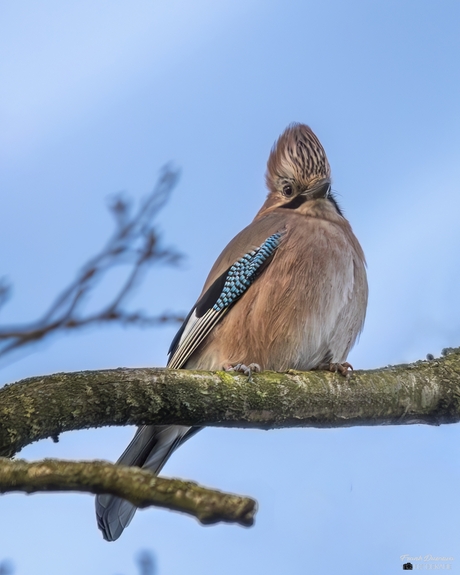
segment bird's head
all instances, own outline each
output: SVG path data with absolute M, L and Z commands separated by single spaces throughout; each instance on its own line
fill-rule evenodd
M 289 126 L 278 139 L 271 151 L 267 164 L 266 183 L 269 190 L 269 194 L 263 208 L 287 207 L 296 208 L 310 199 L 330 198 L 331 188 L 330 167 L 323 147 L 313 132 L 307 125 L 295 123 Z

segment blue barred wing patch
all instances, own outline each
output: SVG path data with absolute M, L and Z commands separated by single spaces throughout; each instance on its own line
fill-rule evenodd
M 225 277 L 225 282 L 221 292 L 215 304 L 207 309 L 202 316 L 198 317 L 195 313 L 197 308 L 194 308 L 188 318 L 180 336 L 178 347 L 173 353 L 168 363 L 168 367 L 172 369 L 182 368 L 190 357 L 206 338 L 226 313 L 231 305 L 246 291 L 255 280 L 263 265 L 273 254 L 279 245 L 283 232 L 277 232 L 265 240 L 261 246 L 247 253 L 230 267 Z
M 221 311 L 229 306 L 236 301 L 253 282 L 256 277 L 258 271 L 265 261 L 274 253 L 280 242 L 281 232 L 277 232 L 269 237 L 260 247 L 246 254 L 236 262 L 229 268 L 224 286 L 220 295 L 213 307 L 214 311 Z

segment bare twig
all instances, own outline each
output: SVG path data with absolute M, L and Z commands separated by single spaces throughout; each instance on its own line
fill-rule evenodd
M 203 524 L 213 524 L 221 522 L 232 523 L 248 526 L 253 524 L 256 507 L 256 502 L 250 498 L 205 488 L 194 482 L 175 479 L 161 478 L 148 471 L 133 467 L 121 466 L 102 461 L 83 461 L 79 462 L 63 460 L 46 459 L 42 461 L 30 463 L 23 460 L 11 460 L 0 457 L 0 493 L 19 491 L 29 493 L 55 491 L 63 492 L 74 491 L 96 494 L 109 493 L 126 499 L 141 508 L 152 506 L 183 512 L 197 518 Z
M 13 564 L 9 561 L 5 560 L 0 562 L 0 575 L 12 575 L 14 572 L 14 568 Z
M 156 566 L 156 562 L 154 554 L 150 551 L 144 550 L 138 554 L 137 558 L 137 562 L 139 569 L 139 575 L 155 575 L 156 571 L 157 571 Z
M 134 211 L 129 200 L 119 195 L 113 197 L 109 207 L 115 221 L 115 230 L 104 248 L 83 266 L 74 281 L 62 291 L 49 308 L 37 321 L 21 326 L 10 326 L 0 327 L 0 358 L 17 349 L 43 339 L 56 332 L 71 329 L 81 328 L 90 324 L 116 322 L 127 325 L 149 326 L 181 321 L 183 317 L 173 313 L 167 313 L 151 316 L 142 311 L 127 311 L 124 307 L 127 299 L 139 283 L 148 267 L 157 264 L 176 265 L 182 256 L 172 248 L 162 246 L 155 219 L 168 200 L 179 176 L 179 172 L 167 166 L 162 171 L 153 192 L 142 201 L 138 209 Z M 88 297 L 109 270 L 120 265 L 129 265 L 127 276 L 117 293 L 110 302 L 97 312 L 85 313 L 84 304 L 88 301 Z M 10 294 L 10 289 L 5 280 L 0 280 L 0 307 L 4 305 Z

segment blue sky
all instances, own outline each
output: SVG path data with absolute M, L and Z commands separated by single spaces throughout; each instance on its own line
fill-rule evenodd
M 0 5 L 0 177 L 2 205 L 0 212 L 0 272 L 14 283 L 13 298 L 1 312 L 2 324 L 37 318 L 84 261 L 101 247 L 112 229 L 105 200 L 119 190 L 140 198 L 151 190 L 161 165 L 171 160 L 183 170 L 181 180 L 159 221 L 166 241 L 188 255 L 180 269 L 156 271 L 147 278 L 131 306 L 155 310 L 189 311 L 213 262 L 226 243 L 251 220 L 265 198 L 264 171 L 270 147 L 289 122 L 300 121 L 312 126 L 328 153 L 338 199 L 363 246 L 368 260 L 370 299 L 365 329 L 349 360 L 359 369 L 421 359 L 460 342 L 459 265 L 460 113 L 460 4 L 452 0 L 321 1 L 199 0 L 195 1 L 21 1 Z M 163 473 L 193 479 L 207 485 L 257 497 L 260 507 L 255 526 L 249 530 L 232 526 L 202 527 L 191 518 L 163 511 L 141 511 L 118 543 L 103 542 L 95 525 L 92 497 L 82 495 L 10 495 L 0 498 L 0 558 L 14 561 L 17 574 L 137 574 L 133 557 L 142 548 L 155 552 L 160 575 L 254 573 L 400 573 L 402 554 L 453 556 L 452 572 L 460 572 L 459 496 L 457 487 L 460 479 L 459 427 L 455 425 L 436 428 L 421 426 L 328 430 L 300 429 L 268 432 L 218 429 L 205 429 L 176 453 Z M 105 328 L 55 339 L 1 370 L 2 383 L 44 373 L 125 366 L 163 365 L 175 329 L 145 330 Z M 57 445 L 47 440 L 26 448 L 20 456 L 32 459 L 51 457 L 117 459 L 133 432 L 116 428 L 65 434 Z M 97 297 L 103 302 L 114 287 L 108 280 Z

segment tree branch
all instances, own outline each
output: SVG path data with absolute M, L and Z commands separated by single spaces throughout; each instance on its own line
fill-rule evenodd
M 159 369 L 125 369 L 64 373 L 27 379 L 0 389 L 0 455 L 11 456 L 31 442 L 48 437 L 56 440 L 60 432 L 106 425 L 148 424 L 171 424 L 255 427 L 264 429 L 301 426 L 328 427 L 422 423 L 430 424 L 451 423 L 460 421 L 460 350 L 449 349 L 442 358 L 368 371 L 354 372 L 347 378 L 328 372 L 255 373 L 251 379 L 230 373 Z M 0 492 L 19 490 L 27 492 L 54 490 L 111 493 L 129 500 L 138 506 L 156 505 L 194 515 L 203 523 L 226 521 L 248 525 L 252 523 L 257 504 L 251 499 L 212 491 L 189 482 L 159 478 L 147 471 L 99 462 L 75 462 L 48 460 L 35 463 L 0 458 Z
M 85 461 L 79 462 L 48 459 L 32 463 L 21 460 L 13 461 L 0 457 L 0 493 L 19 491 L 30 493 L 50 491 L 75 491 L 95 494 L 108 493 L 127 499 L 139 508 L 153 506 L 183 512 L 195 517 L 203 524 L 214 524 L 220 522 L 235 523 L 245 526 L 252 526 L 257 503 L 252 499 L 203 488 L 194 482 L 156 477 L 153 473 L 138 468 L 115 465 L 102 461 Z
M 109 425 L 170 424 L 239 427 L 266 429 L 303 426 L 322 427 L 423 423 L 435 425 L 458 422 L 460 418 L 460 350 L 456 349 L 439 359 L 367 371 L 355 371 L 347 379 L 337 374 L 322 371 L 254 374 L 249 382 L 247 377 L 228 373 L 164 369 L 160 368 L 122 369 L 65 373 L 29 378 L 0 389 L 0 455 L 10 457 L 28 444 L 47 437 L 56 438 L 61 432 Z
M 39 319 L 29 324 L 20 326 L 0 326 L 0 359 L 19 349 L 23 349 L 60 331 L 82 328 L 92 324 L 105 323 L 120 323 L 124 325 L 156 326 L 161 324 L 183 322 L 183 317 L 173 313 L 164 313 L 152 316 L 142 311 L 131 312 L 125 309 L 126 301 L 132 294 L 149 267 L 160 264 L 172 266 L 178 263 L 182 256 L 174 249 L 162 246 L 161 238 L 156 222 L 157 216 L 168 200 L 179 177 L 179 172 L 166 165 L 161 172 L 155 188 L 140 204 L 137 210 L 133 210 L 130 200 L 117 195 L 113 198 L 109 208 L 115 220 L 115 230 L 105 246 L 82 266 L 76 277 L 61 293 Z M 125 266 L 126 276 L 112 300 L 95 312 L 89 313 L 85 307 L 94 291 L 110 270 L 119 266 Z M 0 278 L 0 307 L 6 303 L 11 291 L 10 287 L 4 278 Z

